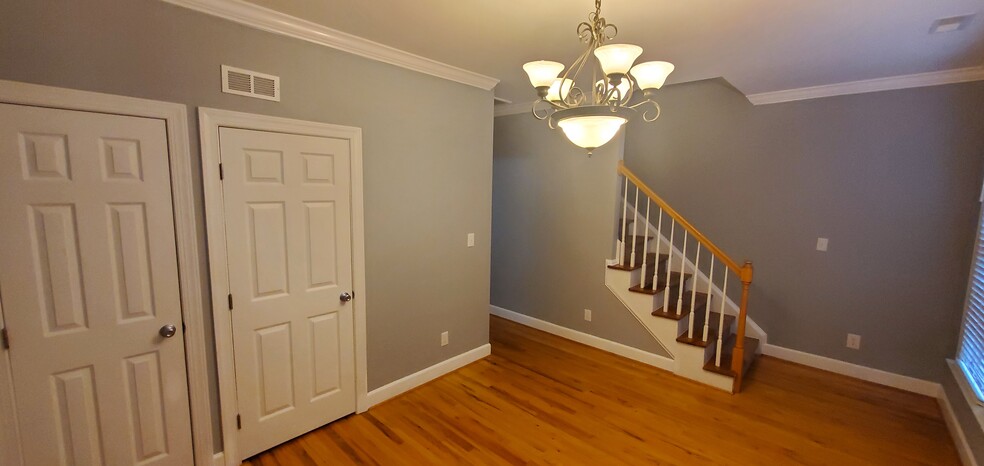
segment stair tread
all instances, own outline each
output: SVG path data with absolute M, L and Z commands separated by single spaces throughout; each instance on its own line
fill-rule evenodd
M 698 312 L 694 324 L 694 338 L 688 338 L 686 329 L 677 339 L 678 342 L 692 345 L 700 347 L 706 347 L 716 342 L 718 330 L 718 326 L 720 322 L 720 313 L 716 312 L 711 312 L 711 321 L 709 327 L 707 341 L 702 340 L 704 320 L 706 314 L 703 312 Z M 736 320 L 736 316 L 725 314 L 724 329 L 730 329 Z
M 661 274 L 657 283 L 654 289 L 651 277 L 648 277 L 644 286 L 637 285 L 629 288 L 629 291 L 652 295 L 657 294 L 667 288 L 675 288 L 681 284 L 681 276 L 680 272 L 671 272 L 669 275 L 669 284 L 667 285 L 667 274 Z M 692 274 L 684 274 L 682 282 L 684 282 L 692 277 Z
M 722 366 L 719 367 L 714 364 L 715 360 L 713 356 L 705 363 L 704 368 L 706 370 L 731 377 L 735 377 L 736 373 L 731 370 L 731 359 L 737 339 L 735 334 L 731 334 L 722 345 Z M 745 336 L 744 342 L 743 373 L 747 373 L 748 369 L 755 360 L 757 348 L 760 340 L 750 337 Z
M 622 263 L 608 266 L 608 268 L 612 269 L 630 271 L 641 268 L 643 263 L 642 261 L 641 254 L 637 254 L 636 263 L 634 266 L 630 264 L 631 260 L 631 255 L 629 252 L 626 258 L 623 259 Z M 648 264 L 647 270 L 652 270 L 651 266 L 656 262 L 656 253 L 646 253 L 645 263 Z M 659 263 L 665 262 L 670 257 L 666 254 L 660 254 Z
M 669 301 L 668 309 L 660 308 L 652 312 L 652 316 L 667 318 L 675 320 L 679 320 L 688 315 L 691 310 L 691 292 L 684 290 L 683 295 L 683 309 L 677 314 L 677 299 L 679 295 L 671 295 Z M 694 298 L 694 309 L 698 311 L 703 311 L 707 301 L 707 294 L 698 292 Z M 701 317 L 701 324 L 702 326 L 703 313 L 700 313 Z

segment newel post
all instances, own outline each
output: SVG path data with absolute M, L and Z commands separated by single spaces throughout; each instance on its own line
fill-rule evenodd
M 751 261 L 746 261 L 741 269 L 740 278 L 742 282 L 742 291 L 737 327 L 736 343 L 733 351 L 732 364 L 732 371 L 736 374 L 734 382 L 734 391 L 739 392 L 743 377 L 744 355 L 744 342 L 746 327 L 748 296 L 749 289 L 753 276 L 753 267 Z

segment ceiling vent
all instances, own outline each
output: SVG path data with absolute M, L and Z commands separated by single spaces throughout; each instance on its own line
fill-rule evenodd
M 975 15 L 973 13 L 968 15 L 958 16 L 938 19 L 931 24 L 930 33 L 932 34 L 952 32 L 964 29 L 973 19 Z
M 222 77 L 222 92 L 227 93 L 280 102 L 280 79 L 279 77 L 224 65 L 221 66 Z

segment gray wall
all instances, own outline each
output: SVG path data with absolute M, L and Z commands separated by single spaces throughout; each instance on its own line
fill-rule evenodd
M 493 197 L 492 286 L 491 303 L 516 312 L 665 356 L 665 352 L 605 286 L 605 260 L 614 257 L 613 241 L 616 212 L 617 181 L 614 175 L 621 150 L 620 138 L 587 157 L 586 152 L 567 141 L 559 130 L 551 131 L 544 122 L 537 121 L 527 114 L 495 118 Z M 583 319 L 585 308 L 593 310 L 592 322 Z
M 492 93 L 307 43 L 263 32 L 154 0 L 108 0 L 64 1 L 12 0 L 0 2 L 0 78 L 187 104 L 191 123 L 197 121 L 197 106 L 204 106 L 353 126 L 363 128 L 367 283 L 368 383 L 370 390 L 488 342 L 487 306 L 490 280 Z M 220 64 L 226 64 L 281 76 L 283 102 L 275 103 L 220 93 Z M 196 127 L 193 123 L 191 136 L 195 157 L 195 191 L 200 251 L 205 251 L 203 207 Z M 450 330 L 450 345 L 441 348 L 440 332 Z M 466 234 L 476 232 L 476 247 L 466 248 Z M 213 370 L 213 400 L 217 400 Z M 202 256 L 203 273 L 209 270 Z
M 837 97 L 755 107 L 722 79 L 664 87 L 659 96 L 664 115 L 653 125 L 634 121 L 626 127 L 624 149 L 626 165 L 737 261 L 751 259 L 755 266 L 755 279 L 751 289 L 749 315 L 769 333 L 769 343 L 923 379 L 941 381 L 944 358 L 955 356 L 984 168 L 984 86 L 982 82 Z M 641 348 L 652 348 L 638 323 L 602 288 L 592 287 L 602 278 L 601 256 L 607 253 L 613 231 L 610 222 L 615 165 L 592 160 L 527 114 L 495 119 L 492 304 Z M 605 314 L 591 325 L 581 320 L 582 307 L 605 305 Z M 580 260 L 573 246 L 598 249 L 596 260 Z M 845 348 L 847 332 L 862 335 L 861 351 Z M 817 237 L 830 238 L 829 252 L 815 252 Z M 581 193 L 587 172 L 595 195 Z M 591 242 L 582 230 L 590 228 Z
M 721 79 L 667 87 L 659 94 L 664 116 L 654 124 L 631 123 L 626 130 L 625 164 L 736 260 L 751 259 L 756 266 L 748 313 L 769 333 L 769 343 L 901 374 L 939 382 L 944 359 L 955 354 L 984 170 L 984 82 L 836 97 L 756 107 Z M 862 335 L 861 351 L 845 348 L 846 333 Z M 818 236 L 830 238 L 829 252 L 815 251 Z

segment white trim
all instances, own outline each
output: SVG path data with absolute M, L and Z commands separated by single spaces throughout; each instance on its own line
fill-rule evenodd
M 16 404 L 8 350 L 0 347 L 0 397 L 0 419 L 4 419 L 4 422 L 0 422 L 0 464 L 12 466 L 23 466 L 22 449 L 18 421 L 16 415 Z M 0 301 L 0 329 L 5 328 L 2 305 Z
M 787 348 L 770 344 L 765 344 L 762 349 L 762 354 L 831 372 L 927 396 L 937 397 L 941 387 L 939 383 L 924 380 L 867 367 L 830 358 Z
M 902 89 L 959 83 L 984 80 L 984 66 L 896 76 L 792 89 L 747 95 L 748 100 L 755 105 L 763 105 L 843 95 L 848 95 Z
M 289 15 L 240 0 L 163 0 L 163 1 L 235 22 L 257 29 L 302 40 L 336 49 L 366 58 L 486 90 L 492 90 L 500 80 L 440 62 Z
M 211 465 L 213 452 L 211 415 L 208 385 L 208 375 L 201 289 L 194 192 L 186 106 L 179 104 L 0 80 L 0 102 L 160 119 L 166 123 L 170 163 L 172 196 L 183 319 L 187 328 L 184 334 L 185 352 L 191 413 L 192 435 L 196 466 Z M 0 398 L 7 396 L 5 390 L 0 390 Z
M 220 453 L 215 453 L 213 457 L 213 465 L 216 466 L 223 466 L 225 463 L 224 457 L 224 453 L 222 452 L 218 452 Z
M 370 407 L 374 406 L 440 377 L 486 357 L 491 354 L 491 345 L 487 343 L 478 347 L 458 355 L 375 389 L 368 393 L 367 402 Z
M 978 466 L 969 442 L 959 421 L 945 390 L 941 389 L 938 396 L 938 400 L 946 424 L 953 439 L 962 463 L 965 466 Z M 947 364 L 964 396 L 974 396 L 967 392 L 970 388 L 962 378 L 965 377 L 961 369 L 957 366 L 955 361 L 947 359 Z M 975 402 L 968 398 L 969 404 L 973 410 L 976 406 Z M 981 422 L 980 411 L 974 411 L 979 423 Z
M 673 372 L 675 365 L 674 360 L 619 343 L 558 325 L 490 304 L 490 314 L 558 336 L 567 339 L 633 360 L 668 371 Z
M 358 128 L 244 113 L 201 107 L 199 111 L 199 123 L 202 153 L 202 166 L 206 213 L 206 231 L 208 243 L 215 342 L 220 392 L 220 407 L 223 435 L 223 447 L 227 466 L 238 465 L 238 430 L 236 426 L 236 415 L 238 410 L 231 317 L 227 311 L 228 279 L 225 226 L 221 183 L 219 177 L 219 127 L 225 127 L 345 139 L 350 140 L 351 147 L 352 225 L 352 264 L 354 299 L 356 371 L 356 410 L 361 413 L 367 409 L 366 306 L 363 189 L 362 130 Z
M 531 102 L 522 102 L 494 105 L 494 117 L 498 117 L 528 113 L 531 113 L 534 102 L 530 101 Z

